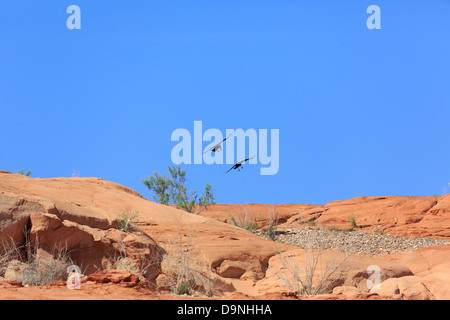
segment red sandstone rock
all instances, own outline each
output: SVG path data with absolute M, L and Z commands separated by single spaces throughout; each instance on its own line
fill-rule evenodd
M 281 254 L 293 255 L 304 265 L 305 251 L 292 246 L 264 239 L 224 221 L 230 222 L 231 216 L 248 212 L 260 226 L 267 225 L 270 216 L 277 216 L 281 228 L 293 228 L 312 220 L 325 225 L 335 225 L 344 229 L 349 227 L 348 217 L 353 214 L 362 230 L 374 231 L 376 227 L 397 235 L 450 237 L 449 218 L 450 196 L 434 197 L 366 197 L 334 202 L 321 206 L 302 204 L 272 206 L 255 204 L 245 205 L 214 205 L 199 216 L 149 201 L 129 188 L 97 178 L 55 178 L 49 179 L 31 178 L 0 171 L 0 241 L 12 241 L 20 247 L 27 239 L 49 254 L 57 247 L 66 246 L 73 260 L 87 275 L 80 290 L 69 290 L 62 281 L 41 288 L 29 287 L 17 287 L 9 282 L 0 281 L 0 299 L 106 299 L 118 297 L 122 299 L 159 299 L 172 297 L 155 295 L 154 288 L 138 285 L 139 277 L 114 271 L 104 271 L 114 258 L 126 258 L 135 262 L 138 269 L 146 261 L 151 260 L 152 264 L 144 278 L 151 281 L 164 278 L 159 266 L 162 256 L 187 246 L 198 255 L 224 289 L 220 293 L 222 297 L 272 298 L 279 297 L 326 299 L 379 299 L 448 297 L 448 293 L 439 283 L 448 283 L 449 267 L 443 252 L 447 252 L 449 245 L 437 251 L 418 250 L 412 253 L 385 258 L 379 257 L 351 256 L 336 274 L 334 286 L 346 288 L 315 297 L 298 297 L 280 283 L 279 275 L 286 271 L 280 260 Z M 364 286 L 367 275 L 367 265 L 378 264 L 382 270 L 382 280 L 396 283 L 401 296 L 371 294 Z M 126 209 L 139 211 L 135 232 L 129 233 L 117 230 L 117 220 Z M 323 251 L 323 261 L 331 260 L 335 253 Z M 430 292 L 430 297 L 424 294 L 422 286 Z M 412 287 L 419 288 L 418 294 L 412 293 Z

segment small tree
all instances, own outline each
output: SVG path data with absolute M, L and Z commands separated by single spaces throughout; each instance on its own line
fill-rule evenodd
M 150 177 L 147 179 L 142 180 L 142 181 L 147 188 L 152 191 L 156 193 L 153 195 L 153 199 L 158 202 L 162 204 L 168 205 L 169 203 L 169 195 L 168 190 L 170 182 L 170 179 L 158 174 L 159 173 L 155 172 L 154 176 Z
M 214 197 L 211 191 L 211 185 L 206 184 L 204 194 L 200 198 L 196 191 L 188 192 L 185 185 L 186 179 L 186 170 L 174 166 L 172 167 L 168 166 L 171 178 L 162 176 L 155 172 L 153 176 L 147 178 L 142 181 L 147 188 L 155 193 L 152 198 L 158 202 L 166 205 L 171 204 L 175 204 L 177 208 L 192 213 L 198 214 L 204 210 L 210 205 L 214 203 Z M 196 203 L 200 204 L 200 208 L 196 211 Z

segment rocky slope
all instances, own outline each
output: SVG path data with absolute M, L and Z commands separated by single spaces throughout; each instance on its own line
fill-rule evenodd
M 397 236 L 418 237 L 430 237 L 450 240 L 450 194 L 439 196 L 415 197 L 394 196 L 378 197 L 362 197 L 341 201 L 334 201 L 324 205 L 297 204 L 267 205 L 260 204 L 230 205 L 218 204 L 211 207 L 201 215 L 230 222 L 233 216 L 236 220 L 244 217 L 257 223 L 261 226 L 265 226 L 271 217 L 276 218 L 280 229 L 295 229 L 307 227 L 314 229 L 320 227 L 331 228 L 339 230 L 348 230 L 356 226 L 359 231 L 386 233 Z
M 393 197 L 375 198 L 365 197 L 335 202 L 321 206 L 296 204 L 275 206 L 259 205 L 215 205 L 198 216 L 149 201 L 129 188 L 97 178 L 32 178 L 0 171 L 0 242 L 4 245 L 0 262 L 0 299 L 101 299 L 119 297 L 126 299 L 170 299 L 175 297 L 168 294 L 175 281 L 174 274 L 181 261 L 189 261 L 189 266 L 195 270 L 195 291 L 204 296 L 210 294 L 217 298 L 238 299 L 270 298 L 369 299 L 449 299 L 450 295 L 440 283 L 447 284 L 450 273 L 448 246 L 419 249 L 413 252 L 387 256 L 343 255 L 331 250 L 321 250 L 315 281 L 327 266 L 340 262 L 338 270 L 329 277 L 331 286 L 322 296 L 293 296 L 287 282 L 292 282 L 292 263 L 303 267 L 311 252 L 290 244 L 268 240 L 233 225 L 231 217 L 237 222 L 251 217 L 262 229 L 266 228 L 271 217 L 278 217 L 279 229 L 288 230 L 331 225 L 344 230 L 349 226 L 349 216 L 353 214 L 357 225 L 364 231 L 382 231 L 390 234 L 417 237 L 425 236 L 450 240 L 450 196 L 434 197 Z M 75 265 L 79 266 L 85 275 L 81 283 L 81 290 L 69 290 L 64 280 L 40 287 L 24 287 L 16 279 L 28 268 L 22 264 L 29 259 L 31 247 L 41 261 L 46 257 L 55 258 L 56 249 L 64 248 Z M 377 265 L 381 270 L 381 289 L 374 290 L 367 287 L 367 267 Z M 119 220 L 126 211 L 139 213 L 131 233 L 119 230 Z M 7 259 L 12 245 L 19 249 L 15 259 Z M 416 267 L 414 260 L 419 259 L 423 267 Z M 304 268 L 299 267 L 298 274 L 304 273 Z

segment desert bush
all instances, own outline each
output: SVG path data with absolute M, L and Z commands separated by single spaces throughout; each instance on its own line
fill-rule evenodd
M 171 240 L 166 247 L 166 253 L 163 257 L 161 263 L 161 272 L 165 275 L 164 280 L 159 284 L 163 287 L 169 287 L 174 294 L 181 295 L 186 294 L 191 295 L 195 293 L 202 294 L 213 297 L 224 284 L 220 285 L 219 277 L 215 275 L 204 258 L 196 249 L 192 242 L 192 232 L 185 243 L 180 235 Z
M 120 248 L 118 251 L 114 251 L 110 256 L 106 268 L 110 270 L 112 269 L 116 270 L 127 271 L 137 275 L 141 275 L 139 266 L 136 261 L 128 256 L 125 247 L 125 243 L 119 244 Z
M 67 268 L 75 263 L 71 260 L 68 254 L 67 248 L 58 248 L 50 255 L 41 257 L 37 250 L 30 255 L 27 262 L 28 267 L 23 270 L 19 279 L 23 285 L 40 286 L 50 284 L 59 280 L 67 280 Z
M 165 286 L 169 286 L 173 293 L 180 295 L 185 294 L 191 294 L 198 286 L 198 278 L 200 275 L 199 269 L 202 269 L 198 259 L 193 254 L 193 248 L 191 244 L 192 234 L 188 238 L 188 242 L 184 245 L 180 236 L 170 242 L 170 249 L 166 250 L 167 253 L 163 256 L 161 263 L 161 270 L 166 276 Z
M 114 251 L 110 256 L 106 269 L 112 269 L 126 271 L 130 272 L 138 276 L 140 280 L 147 275 L 151 268 L 159 265 L 161 259 L 159 250 L 156 250 L 149 255 L 147 253 L 147 247 L 143 244 L 139 257 L 132 257 L 128 256 L 125 243 L 120 241 L 119 246 L 119 250 Z
M 315 220 L 311 220 L 307 222 L 309 226 L 313 227 L 317 226 L 317 222 Z
M 279 255 L 281 263 L 285 271 L 282 275 L 278 274 L 279 279 L 283 281 L 285 286 L 290 290 L 302 295 L 316 295 L 331 292 L 335 279 L 331 276 L 339 272 L 342 265 L 350 256 L 350 252 L 338 252 L 329 260 L 324 263 L 322 259 L 322 249 L 318 247 L 316 248 L 305 248 L 305 259 L 302 267 L 297 260 L 292 257 L 287 257 L 283 254 Z
M 356 220 L 357 220 L 357 218 L 352 212 L 352 214 L 348 216 L 348 222 L 350 223 L 352 230 L 355 229 L 359 228 L 359 227 Z
M 278 215 L 275 214 L 273 207 L 272 206 L 269 210 L 268 220 L 267 224 L 266 229 L 264 232 L 265 236 L 269 239 L 271 240 L 275 240 L 277 228 L 278 228 L 278 219 L 279 219 Z
M 37 237 L 33 245 L 27 238 L 23 246 L 16 246 L 12 240 L 10 243 L 3 243 L 3 253 L 0 259 L 0 274 L 5 275 L 8 270 L 9 265 L 12 261 L 16 261 L 20 262 L 20 270 L 9 275 L 10 279 L 21 281 L 24 286 L 40 286 L 50 284 L 56 281 L 67 279 L 67 268 L 74 264 L 70 257 L 67 246 L 55 246 L 53 250 L 45 250 L 40 247 Z
M 147 178 L 142 181 L 149 190 L 154 192 L 153 199 L 158 202 L 165 205 L 172 204 L 176 205 L 177 208 L 191 213 L 198 214 L 208 208 L 212 204 L 214 204 L 214 196 L 211 190 L 212 189 L 211 185 L 206 184 L 204 193 L 200 198 L 196 191 L 188 192 L 185 184 L 186 182 L 186 170 L 174 166 L 172 167 L 169 166 L 170 178 L 162 176 L 155 172 L 153 176 Z
M 254 221 L 249 220 L 244 223 L 243 223 L 235 218 L 236 217 L 231 217 L 231 219 L 234 225 L 238 227 L 242 228 L 248 231 L 253 232 L 258 229 L 258 227 L 257 223 L 252 222 Z
M 3 241 L 1 246 L 0 253 L 1 251 L 0 258 L 0 277 L 4 277 L 7 270 L 8 270 L 10 262 L 15 261 L 21 261 L 22 259 L 22 254 L 20 248 L 14 243 L 13 239 L 10 239 L 10 241 Z
M 25 172 L 25 171 L 23 168 L 19 170 L 18 171 L 17 173 L 21 175 L 27 176 L 27 177 L 31 176 L 32 171 L 29 171 Z
M 124 212 L 122 212 L 122 216 L 116 220 L 117 222 L 117 229 L 127 233 L 136 230 L 137 228 L 134 224 L 139 214 L 139 213 L 136 209 L 133 213 L 128 209 Z
M 238 212 L 231 216 L 230 219 L 235 226 L 239 227 L 248 231 L 252 232 L 256 231 L 259 227 L 256 219 L 253 213 L 250 208 L 244 206 L 240 206 L 242 207 L 239 207 Z M 228 211 L 230 215 L 231 215 L 229 211 Z

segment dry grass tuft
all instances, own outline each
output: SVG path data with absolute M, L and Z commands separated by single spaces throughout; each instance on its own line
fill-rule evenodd
M 41 286 L 50 284 L 56 281 L 67 279 L 67 268 L 74 264 L 70 257 L 67 246 L 57 246 L 52 250 L 45 250 L 40 247 L 37 238 L 33 245 L 27 240 L 23 246 L 18 246 L 11 240 L 11 242 L 2 244 L 3 249 L 0 258 L 0 274 L 8 279 L 21 281 L 24 286 Z

